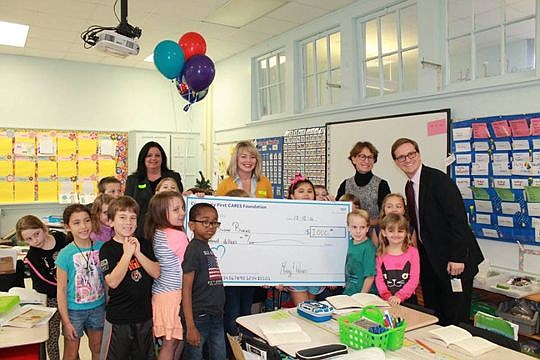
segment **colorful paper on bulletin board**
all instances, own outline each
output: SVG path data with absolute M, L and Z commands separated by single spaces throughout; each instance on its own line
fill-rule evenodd
M 512 132 L 512 136 L 515 137 L 526 137 L 530 135 L 530 132 L 528 124 L 527 119 L 518 119 L 516 120 L 510 120 L 509 122 Z
M 15 181 L 14 184 L 14 202 L 33 202 L 35 199 L 35 185 L 34 181 Z
M 97 163 L 96 161 L 88 160 L 79 160 L 78 163 L 78 176 L 81 177 L 96 177 L 97 173 Z
M 56 178 L 57 176 L 57 162 L 49 159 L 47 160 L 38 160 L 37 165 L 37 177 L 40 178 Z
M 524 189 L 526 196 L 527 201 L 529 202 L 536 203 L 540 203 L 540 187 L 530 186 L 525 186 Z
M 501 121 L 496 121 L 491 123 L 491 125 L 493 129 L 495 137 L 499 138 L 504 137 L 510 137 L 511 135 L 511 130 L 506 120 L 499 120 Z
M 511 202 L 515 201 L 515 196 L 511 189 L 499 188 L 494 188 L 495 191 L 501 200 L 507 202 Z
M 471 189 L 474 195 L 474 199 L 479 200 L 489 200 L 489 194 L 484 188 L 480 188 L 472 186 L 471 185 Z
M 52 155 L 56 155 L 56 131 L 50 131 L 48 132 L 37 132 L 37 154 L 43 156 Z
M 14 191 L 13 182 L 4 181 L 0 181 L 0 203 L 6 203 L 13 202 L 14 196 Z
M 90 133 L 78 133 L 78 157 L 89 157 L 93 155 L 97 155 L 97 133 L 94 132 Z
M 57 133 L 57 153 L 59 157 L 70 157 L 75 156 L 77 148 L 76 137 L 76 133 Z
M 59 197 L 58 199 L 60 203 L 74 203 L 78 202 L 78 199 L 76 191 L 76 183 L 71 181 L 59 181 L 58 183 L 59 193 Z
M 540 118 L 534 118 L 530 119 L 530 127 L 531 135 L 534 136 L 539 136 L 540 134 Z
M 58 160 L 58 177 L 61 178 L 69 178 L 76 177 L 77 173 L 77 169 L 76 162 L 75 160 Z
M 15 160 L 14 171 L 14 176 L 18 178 L 22 178 L 22 177 L 30 179 L 35 177 L 35 162 L 30 160 L 20 158 L 16 158 Z
M 473 133 L 473 137 L 477 139 L 489 138 L 490 134 L 486 123 L 473 123 L 472 125 Z
M 9 176 L 13 176 L 13 164 L 12 160 L 0 160 L 0 179 L 5 180 L 7 180 L 5 178 Z
M 107 156 L 113 159 L 116 155 L 116 142 L 114 141 L 109 137 L 100 137 L 99 140 L 99 155 L 102 156 Z
M 8 131 L 1 131 L 0 134 L 0 157 L 5 157 L 9 155 L 12 156 L 13 152 L 13 137 L 9 136 L 9 135 L 13 134 Z
M 44 179 L 38 179 L 38 186 L 37 201 L 44 202 L 58 202 L 58 184 L 56 180 Z
M 108 176 L 115 176 L 116 172 L 116 162 L 113 160 L 101 159 L 99 160 L 98 161 L 98 177 L 101 178 Z
M 16 131 L 15 134 L 14 144 L 14 148 L 13 152 L 15 156 L 35 156 L 35 132 L 31 131 Z
M 95 199 L 97 194 L 97 181 L 85 179 L 78 180 L 79 198 L 80 203 L 84 204 L 88 204 L 92 203 Z

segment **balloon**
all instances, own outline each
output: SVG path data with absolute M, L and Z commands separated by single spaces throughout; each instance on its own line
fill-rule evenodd
M 183 51 L 178 44 L 171 40 L 164 40 L 157 44 L 154 50 L 154 63 L 159 72 L 168 79 L 174 79 L 182 72 L 184 65 L 184 55 Z
M 178 42 L 179 46 L 183 49 L 186 61 L 194 55 L 204 55 L 206 52 L 206 43 L 203 37 L 199 34 L 195 32 L 187 32 L 180 38 Z
M 195 103 L 200 101 L 205 98 L 208 92 L 208 88 L 202 90 L 198 92 L 192 91 L 189 87 L 185 82 L 185 80 L 181 75 L 174 81 L 178 92 L 189 104 L 184 107 L 184 111 L 188 111 L 191 105 Z
M 182 74 L 184 77 L 187 84 L 193 91 L 197 92 L 205 89 L 209 87 L 213 80 L 215 75 L 215 69 L 214 64 L 211 59 L 204 55 L 195 55 L 188 60 L 185 65 Z

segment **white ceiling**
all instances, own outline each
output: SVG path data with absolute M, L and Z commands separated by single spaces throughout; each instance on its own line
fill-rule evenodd
M 0 45 L 0 53 L 21 55 L 143 68 L 153 68 L 153 64 L 143 61 L 153 50 L 157 43 L 165 39 L 178 40 L 183 33 L 190 31 L 198 32 L 205 38 L 207 45 L 207 55 L 215 62 L 231 56 L 268 39 L 354 2 L 356 0 L 291 0 L 281 7 L 239 29 L 201 22 L 214 10 L 228 1 L 225 0 L 128 0 L 128 23 L 143 30 L 139 43 L 141 48 L 139 55 L 121 59 L 102 53 L 95 49 L 84 49 L 80 34 L 91 25 L 116 26 L 119 22 L 115 17 L 113 10 L 114 0 L 0 0 L 0 20 L 30 25 L 30 29 L 25 48 Z M 120 17 L 120 0 L 115 11 Z

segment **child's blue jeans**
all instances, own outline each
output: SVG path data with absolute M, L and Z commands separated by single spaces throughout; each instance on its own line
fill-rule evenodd
M 219 315 L 201 314 L 194 317 L 195 325 L 199 332 L 201 337 L 200 345 L 197 347 L 191 346 L 187 341 L 187 335 L 184 336 L 185 341 L 185 345 L 182 358 L 185 360 L 199 360 L 203 358 L 203 349 L 205 342 L 207 346 L 209 355 L 207 360 L 226 360 L 226 355 L 223 317 Z

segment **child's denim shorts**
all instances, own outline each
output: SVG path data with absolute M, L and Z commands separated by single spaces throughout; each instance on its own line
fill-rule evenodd
M 105 303 L 95 308 L 86 310 L 72 310 L 68 309 L 69 318 L 72 324 L 76 330 L 79 338 L 83 336 L 85 330 L 96 331 L 103 330 L 104 325 L 105 311 Z M 63 332 L 64 336 L 66 334 Z

